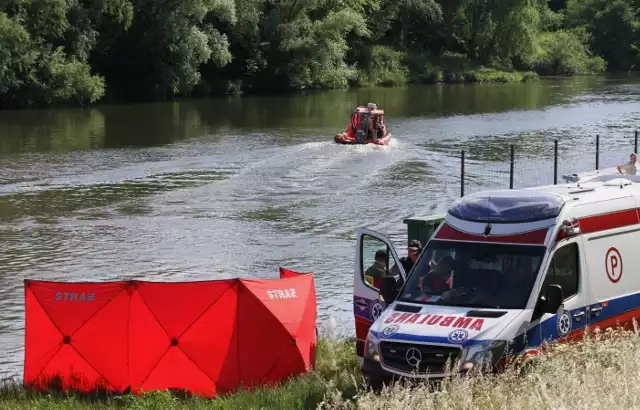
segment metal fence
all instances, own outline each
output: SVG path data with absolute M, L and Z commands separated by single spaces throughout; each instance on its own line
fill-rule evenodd
M 557 184 L 561 175 L 597 170 L 616 166 L 629 161 L 629 155 L 633 147 L 633 152 L 638 153 L 638 131 L 635 131 L 633 136 L 622 141 L 616 140 L 617 144 L 612 144 L 602 150 L 600 134 L 595 136 L 591 147 L 576 147 L 575 151 L 580 151 L 576 155 L 559 157 L 559 139 L 549 140 L 549 147 L 542 147 L 542 151 L 552 151 L 547 153 L 535 155 L 530 155 L 521 162 L 518 161 L 518 151 L 513 143 L 509 145 L 504 159 L 508 155 L 509 161 L 496 163 L 470 160 L 464 149 L 460 153 L 460 196 L 476 191 L 489 188 L 521 188 L 551 184 Z

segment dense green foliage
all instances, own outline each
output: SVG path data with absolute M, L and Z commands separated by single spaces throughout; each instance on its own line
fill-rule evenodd
M 535 79 L 535 74 L 519 74 L 526 71 L 556 75 L 588 75 L 606 70 L 628 70 L 637 63 L 640 16 L 640 0 L 303 0 L 4 0 L 0 12 L 0 107 L 38 106 L 61 103 L 88 104 L 106 96 L 112 100 L 162 100 L 180 96 L 202 96 L 244 92 L 266 92 L 361 85 L 391 85 L 412 82 L 509 82 Z

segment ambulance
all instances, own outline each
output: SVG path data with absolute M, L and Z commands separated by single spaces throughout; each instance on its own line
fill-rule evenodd
M 575 340 L 588 328 L 629 326 L 640 314 L 640 176 L 597 175 L 574 183 L 524 189 L 487 191 L 462 197 L 453 203 L 409 272 L 404 272 L 398 252 L 386 236 L 367 229 L 358 229 L 354 282 L 354 306 L 357 351 L 365 378 L 372 384 L 379 384 L 397 376 L 424 379 L 438 379 L 484 367 L 497 372 L 506 359 L 525 358 L 539 354 L 542 343 Z M 367 277 L 381 271 L 385 272 L 377 286 Z M 387 251 L 387 262 L 381 261 L 379 250 Z

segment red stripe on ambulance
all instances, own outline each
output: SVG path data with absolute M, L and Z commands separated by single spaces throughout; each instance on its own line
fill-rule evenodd
M 548 228 L 544 228 L 524 233 L 511 235 L 491 235 L 487 236 L 476 234 L 467 233 L 459 230 L 446 223 L 445 222 L 434 238 L 445 240 L 450 240 L 470 242 L 501 243 L 530 244 L 543 245 L 546 239 Z
M 590 233 L 594 233 L 638 224 L 640 222 L 637 209 L 627 209 L 629 210 L 620 211 L 598 215 L 580 218 L 579 221 L 581 233 L 585 234 Z

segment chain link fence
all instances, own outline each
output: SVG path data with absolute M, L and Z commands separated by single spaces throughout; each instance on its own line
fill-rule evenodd
M 557 139 L 548 141 L 548 146 L 539 147 L 534 154 L 518 149 L 518 145 L 512 144 L 505 144 L 501 158 L 506 158 L 506 161 L 496 162 L 481 161 L 470 158 L 469 152 L 462 151 L 460 156 L 461 196 L 488 189 L 514 189 L 564 183 L 563 175 L 576 174 L 615 167 L 628 162 L 631 153 L 638 151 L 638 132 L 636 131 L 627 140 L 607 143 L 605 139 L 600 136 L 595 136 L 591 145 L 575 147 L 568 143 L 564 146 L 560 147 Z

